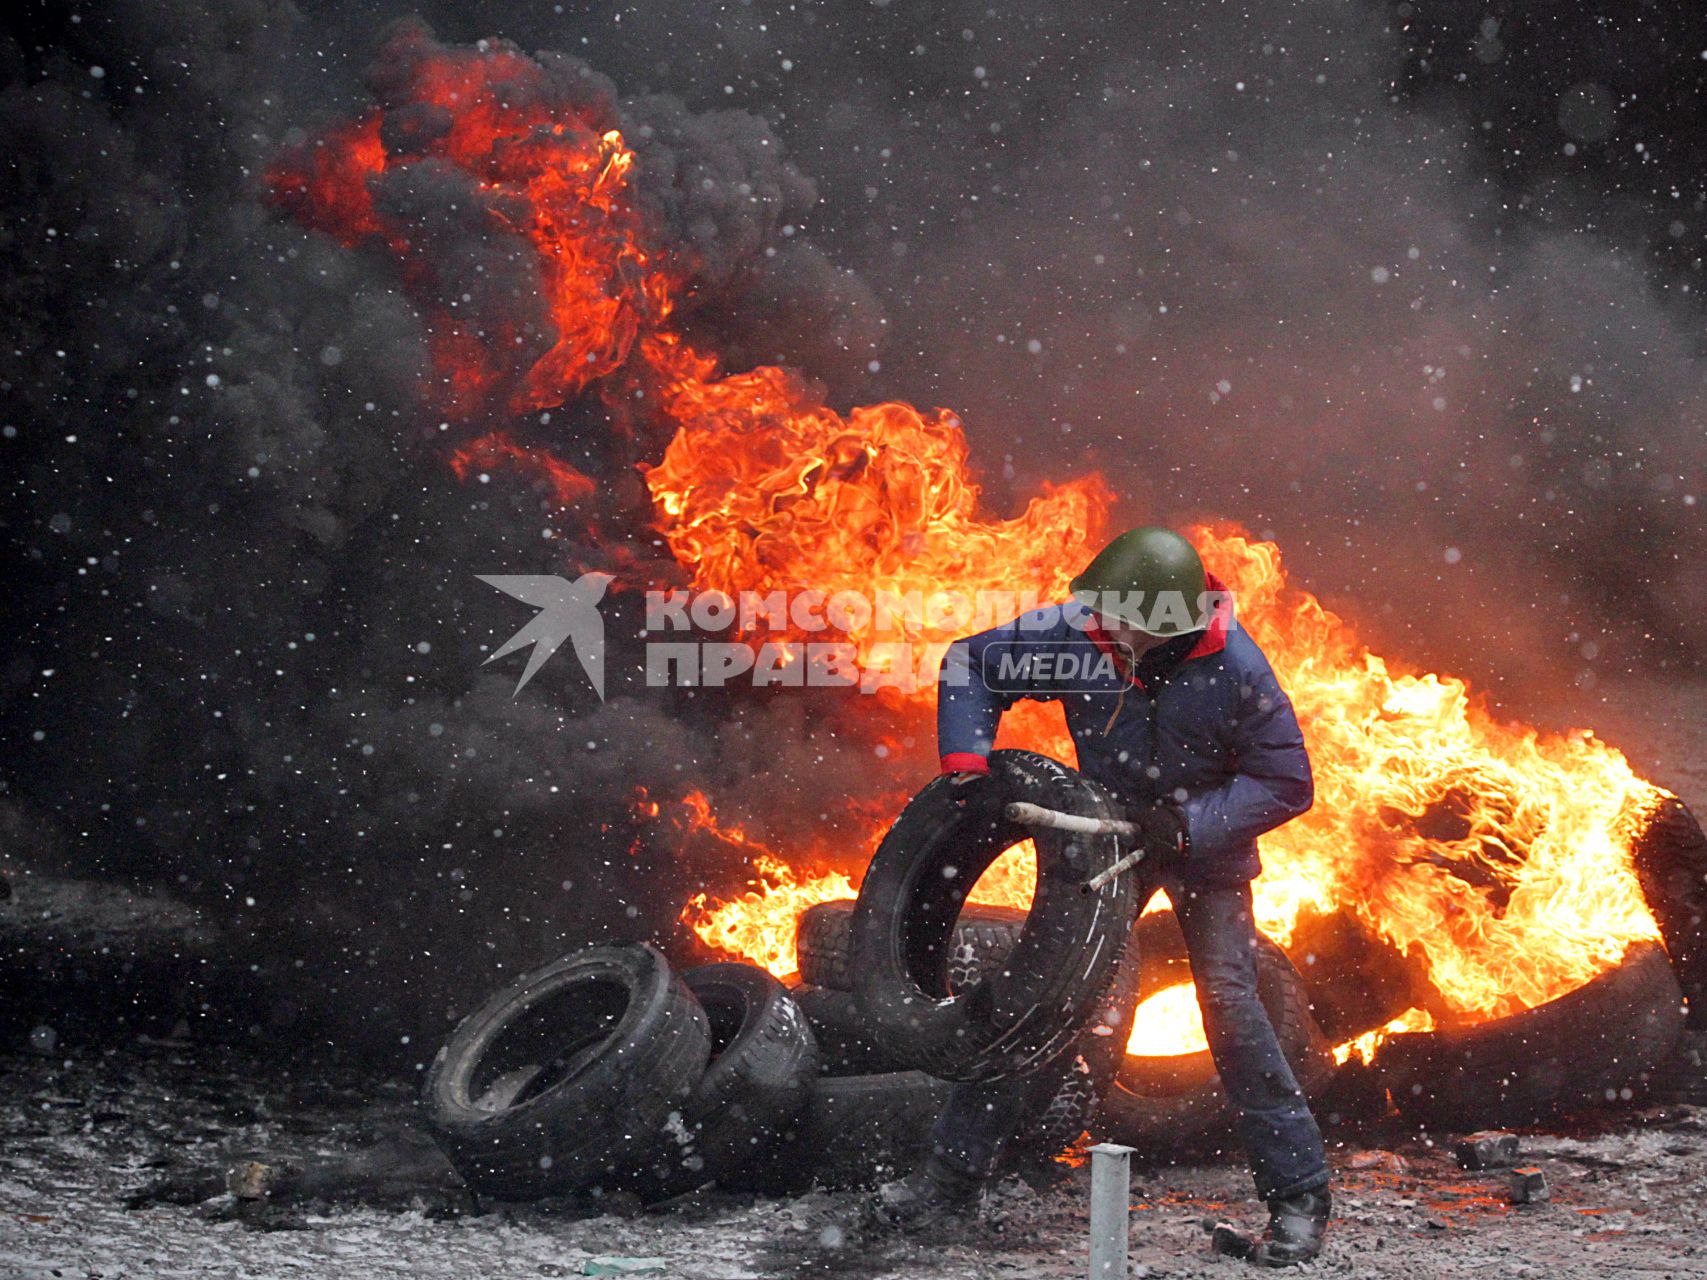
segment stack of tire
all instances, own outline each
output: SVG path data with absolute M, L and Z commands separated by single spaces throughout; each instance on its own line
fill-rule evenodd
M 905 809 L 869 868 L 857 907 L 835 904 L 808 917 L 801 940 L 807 984 L 792 996 L 768 975 L 747 965 L 712 965 L 674 976 L 661 955 L 645 945 L 591 948 L 520 978 L 463 1020 L 429 1072 L 424 1105 L 435 1137 L 474 1190 L 515 1200 L 620 1187 L 656 1201 L 714 1181 L 775 1191 L 871 1183 L 916 1164 L 954 1081 L 1024 1080 L 1012 1154 L 1051 1154 L 1082 1132 L 1117 1065 L 1136 993 L 1136 961 L 1121 962 L 1139 891 L 1129 876 L 1088 894 L 1080 884 L 1119 857 L 1113 838 L 1038 837 L 1040 884 L 1030 912 L 958 924 L 967 890 L 1002 851 L 1031 833 L 1004 821 L 1003 797 L 1031 799 L 1054 809 L 1106 817 L 1114 812 L 1092 783 L 1058 763 L 1026 752 L 997 752 L 990 785 L 961 788 L 933 782 Z M 814 1023 L 830 1048 L 823 1074 Z
M 1090 1127 L 1100 1136 L 1151 1148 L 1230 1134 L 1232 1115 L 1207 1052 L 1146 1057 L 1125 1052 L 1135 1005 L 1191 977 L 1179 925 L 1170 911 L 1133 920 L 1146 891 L 1135 875 L 1119 876 L 1092 893 L 1085 883 L 1120 857 L 1114 838 L 1017 828 L 1005 815 L 1008 799 L 1087 817 L 1113 816 L 1113 805 L 1089 780 L 1044 756 L 993 752 L 985 784 L 930 783 L 907 807 L 874 856 L 857 901 L 819 904 L 798 925 L 801 983 L 790 992 L 763 970 L 744 964 L 709 964 L 675 975 L 658 951 L 641 944 L 590 948 L 515 980 L 463 1021 L 433 1064 L 424 1090 L 427 1119 L 440 1144 L 474 1190 L 509 1200 L 623 1188 L 655 1202 L 713 1183 L 775 1191 L 868 1184 L 907 1171 L 921 1158 L 953 1083 L 1023 1079 L 1011 1156 L 1050 1156 Z M 1562 998 L 1504 1019 L 1386 1038 L 1369 1074 L 1407 1120 L 1453 1131 L 1527 1122 L 1570 1107 L 1639 1097 L 1678 1042 L 1685 1016 L 1707 1018 L 1707 840 L 1687 808 L 1670 800 L 1649 816 L 1634 861 L 1665 944 L 1636 943 L 1617 966 Z M 1302 1087 L 1315 1096 L 1335 1075 L 1320 1019 L 1337 1040 L 1376 1027 L 1411 1001 L 1396 957 L 1305 965 L 1308 979 L 1266 938 L 1257 952 L 1259 994 Z M 967 892 L 999 854 L 1026 837 L 1038 846 L 1039 885 L 1028 913 L 966 906 Z
M 1111 817 L 1115 810 L 1094 783 L 1046 756 L 1000 750 L 990 757 L 991 777 L 963 786 L 938 778 L 914 797 L 889 831 L 866 871 L 858 901 L 821 903 L 803 914 L 796 933 L 801 983 L 793 992 L 820 1045 L 823 1067 L 802 1122 L 795 1171 L 828 1186 L 865 1184 L 909 1170 L 927 1150 L 933 1122 L 948 1100 L 952 1082 L 1021 1081 L 1003 1090 L 1015 1137 L 1004 1153 L 1011 1162 L 1054 1155 L 1084 1132 L 1118 1067 L 1137 993 L 1139 956 L 1125 947 L 1140 890 L 1130 876 L 1088 893 L 1082 884 L 1120 856 L 1112 837 L 1072 837 L 1016 827 L 1006 816 L 1005 802 L 1020 799 L 1083 816 Z M 999 854 L 1026 837 L 1037 842 L 1038 889 L 1028 912 L 967 907 L 968 892 Z
M 502 1199 L 519 1200 L 624 1189 L 652 1202 L 683 1194 L 713 1181 L 731 1181 L 787 1147 L 808 1105 L 817 1072 L 818 1052 L 805 1018 L 781 984 L 756 966 L 716 963 L 674 974 L 661 954 L 643 943 L 589 948 L 518 978 L 464 1019 L 435 1060 L 425 1085 L 424 1106 L 432 1134 L 473 1190 Z
M 1006 820 L 1006 801 L 1087 817 L 1113 816 L 1119 809 L 1093 782 L 1055 762 L 1026 752 L 998 751 L 991 756 L 990 786 L 968 793 L 969 784 L 934 783 L 914 799 L 878 850 L 862 886 L 857 909 L 829 903 L 807 914 L 800 939 L 803 975 L 811 985 L 801 1002 L 819 1025 L 820 1042 L 856 1058 L 880 1044 L 895 1064 L 924 1067 L 937 1076 L 976 1081 L 1022 1072 L 1058 1049 L 1063 1028 L 1087 1027 L 1102 1039 L 1078 1044 L 1088 1087 L 1101 1106 L 1075 1118 L 1101 1137 L 1150 1146 L 1231 1133 L 1232 1113 L 1208 1053 L 1137 1055 L 1125 1052 L 1134 1005 L 1191 978 L 1183 937 L 1172 911 L 1135 918 L 1152 886 L 1139 874 L 1124 874 L 1092 894 L 1085 883 L 1122 854 L 1114 838 L 1022 829 Z M 1313 1090 L 1332 1074 L 1332 1057 L 1311 1013 L 1303 982 L 1283 952 L 1265 940 L 1256 957 L 1261 997 L 1301 1084 Z M 1037 845 L 1038 888 L 1027 913 L 964 907 L 965 892 L 997 855 L 1027 836 Z M 857 1001 L 835 1000 L 821 988 L 856 988 Z M 1021 1118 L 1019 1134 L 1035 1129 Z
M 917 1069 L 878 1042 L 879 1034 L 860 1009 L 851 937 L 857 902 L 848 900 L 820 903 L 801 915 L 797 935 L 801 983 L 792 993 L 812 1027 L 821 1052 L 822 1069 L 804 1127 L 805 1149 L 813 1152 L 815 1180 L 826 1186 L 862 1185 L 912 1168 L 928 1149 L 931 1126 L 947 1102 L 952 1083 Z M 1006 1154 L 1012 1162 L 1045 1159 L 1064 1150 L 1091 1126 L 1098 1103 L 1113 1077 L 1135 999 L 1136 955 L 1116 970 L 1106 1000 L 1062 1058 L 1032 1075 L 1013 1123 L 1016 1139 Z M 995 907 L 967 907 L 955 921 L 949 953 L 950 989 L 964 991 L 999 971 L 1023 931 L 1026 912 Z

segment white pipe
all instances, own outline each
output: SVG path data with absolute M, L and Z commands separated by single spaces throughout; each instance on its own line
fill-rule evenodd
M 1081 885 L 1082 891 L 1087 894 L 1099 891 L 1107 884 L 1142 861 L 1146 852 L 1141 848 L 1124 856 Z
M 1089 1262 L 1089 1280 L 1126 1280 L 1128 1266 L 1130 1187 L 1130 1158 L 1134 1148 L 1110 1143 L 1102 1143 L 1089 1148 L 1092 1159 Z
M 1048 828 L 1081 834 L 1098 835 L 1133 835 L 1139 833 L 1137 824 L 1124 820 L 1081 816 L 1049 809 L 1027 802 L 1010 802 L 1004 807 L 1007 819 L 1027 826 Z

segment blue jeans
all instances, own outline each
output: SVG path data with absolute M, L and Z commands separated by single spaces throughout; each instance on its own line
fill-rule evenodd
M 1238 1131 L 1249 1158 L 1260 1199 L 1294 1195 L 1326 1186 L 1329 1178 L 1322 1137 L 1258 996 L 1254 950 L 1256 939 L 1249 886 L 1187 889 L 1171 877 L 1162 879 L 1184 935 L 1208 1043 L 1224 1089 L 1238 1112 Z M 933 1155 L 959 1175 L 984 1178 L 994 1175 L 1016 1122 L 1026 1120 L 1024 1100 L 1038 1085 L 1035 1073 L 987 1083 L 957 1085 L 933 1130 Z

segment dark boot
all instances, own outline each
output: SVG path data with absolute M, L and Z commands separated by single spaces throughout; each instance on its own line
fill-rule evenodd
M 1254 1266 L 1281 1267 L 1307 1262 L 1317 1257 L 1322 1247 L 1331 1211 L 1331 1198 L 1328 1188 L 1323 1188 L 1288 1197 L 1269 1200 L 1270 1222 L 1263 1239 L 1257 1243 L 1249 1256 Z
M 874 1193 L 867 1205 L 866 1214 L 871 1224 L 903 1231 L 925 1229 L 977 1211 L 987 1180 L 962 1173 L 932 1155 L 918 1171 L 905 1178 L 885 1184 Z

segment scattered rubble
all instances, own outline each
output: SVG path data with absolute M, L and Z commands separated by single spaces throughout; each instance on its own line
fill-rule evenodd
M 1508 1168 L 1515 1165 L 1519 1157 L 1519 1139 L 1515 1133 L 1496 1131 L 1481 1131 L 1466 1136 L 1453 1144 L 1453 1153 L 1460 1167 L 1468 1172 Z
M 1551 1191 L 1543 1169 L 1536 1167 L 1513 1168 L 1510 1173 L 1509 1196 L 1512 1203 L 1521 1205 L 1540 1203 L 1551 1199 Z

